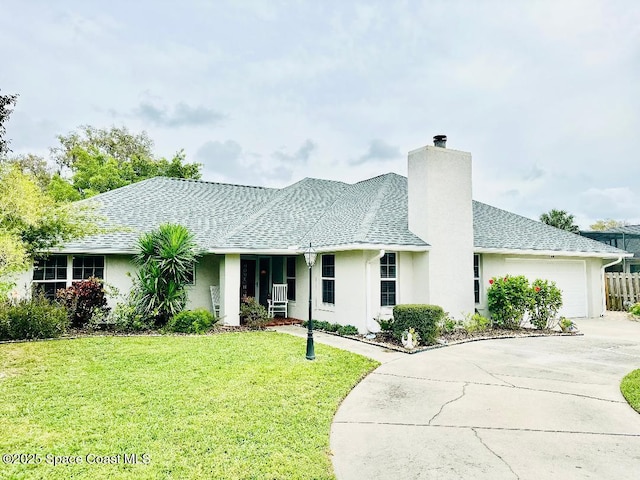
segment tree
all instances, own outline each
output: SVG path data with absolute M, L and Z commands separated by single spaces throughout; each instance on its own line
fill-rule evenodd
M 133 296 L 138 310 L 145 318 L 153 318 L 157 326 L 164 326 L 170 318 L 179 313 L 184 309 L 187 299 L 186 285 L 190 282 L 194 264 L 200 255 L 193 234 L 184 226 L 177 224 L 163 224 L 156 230 L 143 234 L 137 241 L 138 252 L 134 257 L 134 261 L 139 267 L 134 288 Z
M 28 268 L 30 261 L 36 253 L 44 252 L 69 240 L 97 232 L 98 228 L 94 222 L 95 212 L 91 205 L 75 205 L 57 202 L 47 193 L 41 189 L 37 181 L 32 175 L 22 172 L 16 164 L 0 163 L 0 294 L 5 294 L 14 286 L 13 275 Z
M 600 231 L 608 230 L 613 228 L 622 227 L 628 224 L 624 221 L 619 221 L 611 219 L 606 219 L 604 220 L 597 220 L 594 224 L 590 225 L 591 230 Z
M 60 174 L 52 187 L 56 198 L 63 198 L 66 194 L 68 199 L 85 198 L 149 178 L 156 176 L 199 179 L 201 164 L 195 163 L 186 163 L 184 152 L 180 151 L 170 160 L 163 158 L 155 159 L 152 152 L 153 143 L 146 133 L 132 134 L 125 128 L 98 129 L 87 125 L 67 135 L 59 135 L 60 146 L 51 149 L 52 156 L 61 169 L 67 169 L 72 173 L 69 181 Z M 67 182 L 71 189 L 64 186 L 61 182 Z
M 18 95 L 16 94 L 0 95 L 0 157 L 6 155 L 10 150 L 8 146 L 9 142 L 5 137 L 6 131 L 5 123 L 8 119 L 13 110 L 12 106 L 15 106 Z
M 47 189 L 52 177 L 52 172 L 45 159 L 39 155 L 31 154 L 23 154 L 10 157 L 0 158 L 0 163 L 14 165 L 23 173 L 29 175 L 36 180 L 41 189 Z
M 574 233 L 579 233 L 579 227 L 574 222 L 574 216 L 569 214 L 567 211 L 563 210 L 552 209 L 547 213 L 540 214 L 540 221 L 548 225 Z

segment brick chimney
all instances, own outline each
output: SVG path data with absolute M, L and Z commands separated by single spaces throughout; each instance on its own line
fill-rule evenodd
M 414 276 L 414 297 L 416 301 L 439 305 L 454 318 L 461 318 L 466 313 L 474 313 L 473 249 L 472 165 L 470 153 L 446 148 L 446 135 L 436 135 L 434 139 L 434 146 L 427 146 L 408 152 L 408 221 L 410 230 L 430 245 L 429 252 L 415 262 L 417 269 Z

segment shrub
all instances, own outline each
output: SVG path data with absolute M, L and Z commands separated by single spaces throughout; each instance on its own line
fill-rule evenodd
M 456 320 L 445 316 L 441 320 L 438 325 L 439 331 L 442 333 L 449 334 L 453 333 L 457 329 L 464 328 L 462 322 Z
M 199 256 L 194 236 L 186 227 L 176 224 L 163 224 L 156 230 L 142 235 L 137 242 L 138 253 L 134 256 L 134 262 L 140 267 L 137 276 L 134 288 L 134 300 L 141 314 L 146 317 L 153 317 L 157 326 L 163 326 L 170 318 L 183 310 L 187 300 L 186 286 L 190 281 L 193 265 Z
M 0 300 L 0 340 L 4 340 L 9 339 L 8 320 L 8 316 L 9 302 Z
M 630 307 L 629 312 L 630 313 L 635 316 L 640 316 L 640 303 L 636 303 Z
M 341 327 L 341 325 L 337 323 L 332 323 L 334 324 L 329 324 L 326 329 L 329 332 L 338 332 Z
M 491 325 L 491 321 L 487 318 L 483 316 L 478 313 L 475 313 L 467 318 L 466 329 L 469 333 L 480 332 L 485 331 L 489 329 Z
M 30 299 L 23 299 L 13 303 L 3 303 L 0 307 L 0 339 L 8 340 L 15 340 L 59 337 L 65 332 L 68 325 L 68 318 L 66 309 L 62 306 L 47 299 L 42 295 L 36 294 Z
M 263 328 L 269 320 L 268 313 L 266 309 L 253 297 L 248 297 L 242 300 L 240 308 L 241 323 L 251 328 Z
M 379 323 L 382 332 L 388 332 L 392 331 L 393 325 L 393 317 L 392 317 L 387 320 L 386 320 L 382 318 L 378 317 L 373 319 Z
M 73 327 L 81 327 L 88 323 L 96 309 L 107 309 L 107 303 L 104 289 L 100 280 L 95 277 L 90 277 L 89 279 L 76 282 L 69 287 L 64 289 L 59 289 L 56 293 L 56 298 L 67 310 L 69 316 L 70 322 Z
M 359 333 L 357 328 L 355 326 L 351 325 L 342 325 L 337 329 L 337 333 L 342 336 L 349 335 L 356 335 Z
M 396 305 L 393 310 L 393 318 L 394 318 L 392 330 L 394 337 L 400 342 L 402 338 L 403 332 L 413 328 L 418 334 L 421 340 L 425 344 L 431 344 L 435 342 L 438 326 L 446 314 L 440 306 L 419 304 L 408 304 L 406 305 Z
M 136 332 L 150 330 L 154 327 L 154 317 L 146 317 L 140 313 L 135 303 L 131 299 L 127 299 L 122 302 L 118 302 L 114 308 L 110 313 L 108 317 L 108 321 L 113 324 L 114 330 L 121 332 Z
M 203 308 L 192 310 L 187 310 L 183 311 L 171 318 L 165 326 L 165 330 L 171 332 L 175 332 L 201 334 L 207 331 L 214 323 L 213 315 L 207 310 Z
M 511 329 L 515 329 L 519 328 L 522 322 L 524 315 L 529 308 L 531 300 L 531 293 L 528 280 L 523 276 L 506 276 L 502 278 L 493 277 L 490 281 L 490 286 L 487 292 L 488 302 L 488 307 L 495 325 L 502 328 Z
M 553 323 L 559 310 L 562 305 L 562 296 L 561 292 L 557 287 L 555 282 L 545 280 L 537 279 L 532 283 L 531 290 L 531 301 L 529 310 L 530 322 L 538 329 L 553 328 Z

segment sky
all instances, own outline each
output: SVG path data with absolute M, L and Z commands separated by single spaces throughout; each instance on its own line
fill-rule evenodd
M 70 133 L 82 125 L 126 127 L 135 134 L 145 130 L 154 141 L 156 156 L 170 157 L 183 148 L 188 161 L 202 163 L 204 180 L 276 187 L 286 186 L 308 176 L 352 183 L 389 172 L 407 175 L 407 151 L 431 144 L 434 134 L 447 134 L 447 147 L 473 153 L 473 198 L 534 219 L 553 208 L 568 210 L 582 229 L 605 217 L 640 224 L 640 1 L 601 0 L 332 1 L 228 0 L 138 1 L 0 0 L 0 93 L 21 95 L 6 128 L 14 154 L 35 153 L 48 157 L 57 135 Z

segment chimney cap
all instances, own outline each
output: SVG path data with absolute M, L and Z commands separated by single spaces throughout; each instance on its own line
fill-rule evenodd
M 434 145 L 434 146 L 444 148 L 446 148 L 447 135 L 436 135 L 433 137 Z

